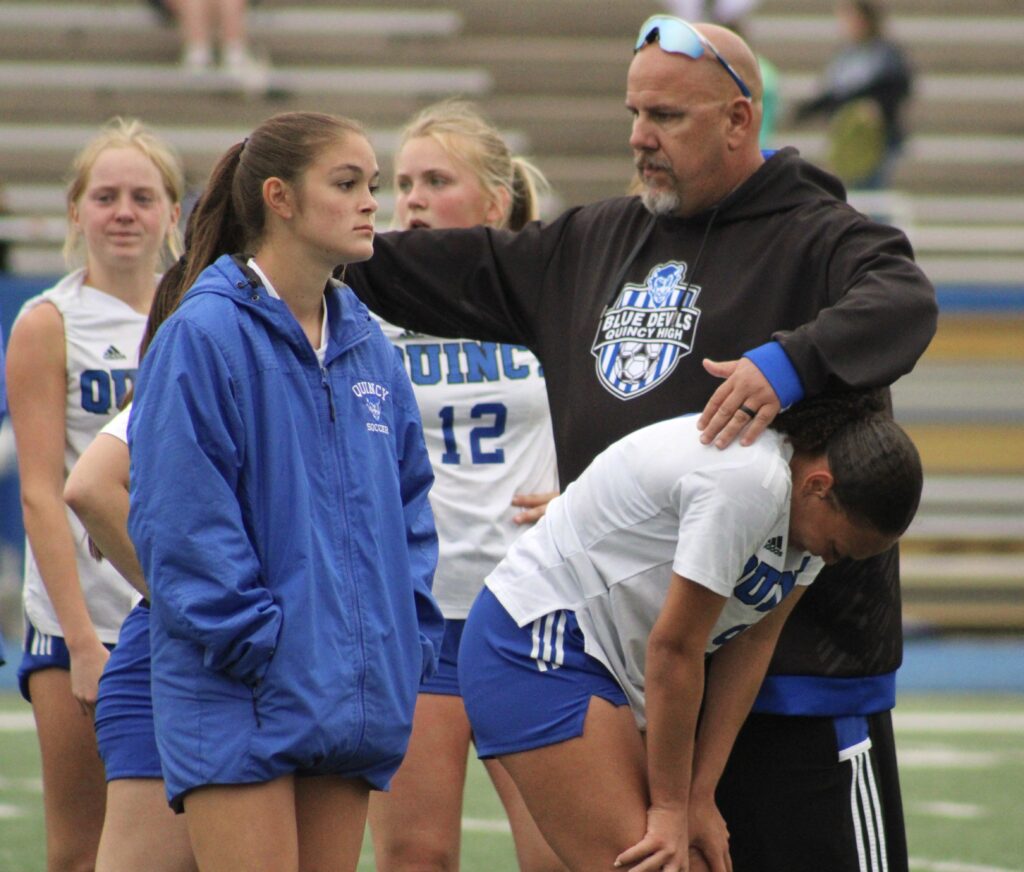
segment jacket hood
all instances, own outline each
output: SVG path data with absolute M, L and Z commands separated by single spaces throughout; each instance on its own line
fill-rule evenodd
M 248 255 L 223 255 L 203 271 L 183 299 L 183 303 L 205 294 L 211 294 L 228 299 L 255 319 L 265 322 L 268 328 L 282 335 L 286 340 L 299 343 L 304 348 L 310 347 L 296 320 L 284 302 L 270 295 L 259 276 L 246 265 Z M 328 315 L 329 335 L 327 361 L 365 336 L 370 330 L 370 313 L 347 285 L 331 278 L 324 290 Z
M 749 219 L 782 212 L 817 201 L 827 202 L 846 201 L 846 193 L 842 184 L 836 177 L 804 160 L 795 148 L 787 147 L 772 153 L 755 172 L 716 206 L 689 219 L 676 219 L 704 223 L 714 215 L 714 224 Z

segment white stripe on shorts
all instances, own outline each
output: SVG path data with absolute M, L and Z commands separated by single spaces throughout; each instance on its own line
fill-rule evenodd
M 44 634 L 33 628 L 34 629 L 33 636 L 30 648 L 30 653 L 34 656 L 52 656 L 52 636 Z
M 566 621 L 566 613 L 562 610 L 547 615 L 534 621 L 531 628 L 532 647 L 530 657 L 534 659 L 540 672 L 546 672 L 549 668 L 558 669 L 564 662 L 564 629 Z
M 873 771 L 869 751 L 865 751 L 850 759 L 852 769 L 851 792 L 850 797 L 852 822 L 858 855 L 858 865 L 861 872 L 888 872 L 887 854 L 881 806 Z

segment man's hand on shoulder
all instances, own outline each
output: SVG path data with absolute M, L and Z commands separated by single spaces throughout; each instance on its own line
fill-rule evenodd
M 702 430 L 701 441 L 705 444 L 713 444 L 720 449 L 727 447 L 742 433 L 741 445 L 751 445 L 774 419 L 781 409 L 777 395 L 759 368 L 747 358 L 722 362 L 704 359 L 703 366 L 711 375 L 725 379 L 708 401 L 698 422 L 698 429 Z

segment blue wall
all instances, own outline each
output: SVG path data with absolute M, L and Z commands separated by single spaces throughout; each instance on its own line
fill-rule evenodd
M 0 667 L 0 688 L 9 688 L 14 686 L 20 640 L 16 639 L 20 623 L 20 600 L 17 594 L 20 588 L 24 548 L 24 535 L 12 434 L 9 422 L 5 419 L 0 429 L 0 572 L 0 637 L 6 650 L 7 665 Z M 53 278 L 27 278 L 10 276 L 0 273 L 0 321 L 5 339 L 9 336 L 12 323 L 25 300 L 55 283 Z
M 12 453 L 6 452 L 0 458 L 0 546 L 11 545 L 22 551 L 24 533 L 21 518 L 17 476 Z M 54 284 L 55 279 L 51 277 L 18 277 L 0 274 L 0 320 L 5 338 L 9 336 L 13 321 L 25 300 Z M 10 439 L 10 423 L 5 419 L 0 434 L 5 441 Z

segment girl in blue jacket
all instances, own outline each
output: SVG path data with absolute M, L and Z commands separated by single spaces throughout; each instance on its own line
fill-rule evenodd
M 272 117 L 226 153 L 214 170 L 199 209 L 182 279 L 189 289 L 178 309 L 159 330 L 140 371 L 129 429 L 131 472 L 130 532 L 151 591 L 152 683 L 156 735 L 170 804 L 184 812 L 197 861 L 204 870 L 356 869 L 370 788 L 385 789 L 405 752 L 419 681 L 434 668 L 443 622 L 430 592 L 437 543 L 427 497 L 432 478 L 417 408 L 400 359 L 353 294 L 330 277 L 335 266 L 372 256 L 378 170 L 374 154 L 359 125 L 323 114 L 290 113 Z

